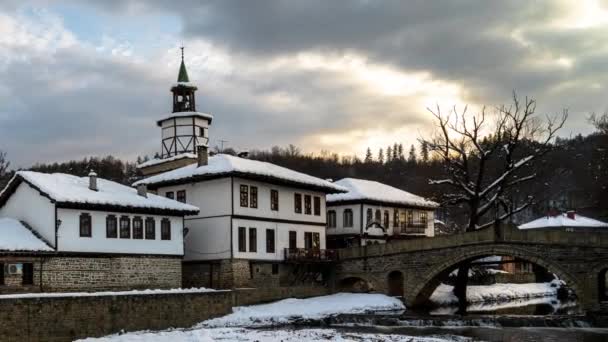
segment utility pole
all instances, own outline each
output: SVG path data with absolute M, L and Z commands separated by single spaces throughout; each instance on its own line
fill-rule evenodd
M 223 152 L 224 150 L 224 143 L 226 143 L 229 141 L 220 139 L 218 140 L 220 143 L 220 152 Z

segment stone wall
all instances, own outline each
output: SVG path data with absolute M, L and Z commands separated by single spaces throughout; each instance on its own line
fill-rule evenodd
M 155 288 L 161 289 L 181 287 L 181 258 L 175 257 L 121 256 L 102 256 L 98 257 L 51 257 L 41 264 L 42 270 L 42 292 L 70 291 L 95 291 Z
M 248 289 L 199 293 L 185 293 L 134 295 L 26 298 L 0 299 L 0 341 L 17 342 L 60 341 L 72 341 L 79 338 L 104 336 L 122 331 L 159 330 L 175 327 L 190 327 L 204 320 L 230 313 L 233 306 L 249 305 L 277 300 L 290 297 L 303 298 L 328 294 L 330 290 L 320 287 L 294 287 L 290 288 L 274 288 Z

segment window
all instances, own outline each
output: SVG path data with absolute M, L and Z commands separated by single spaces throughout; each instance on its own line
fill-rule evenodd
M 274 211 L 278 211 L 279 209 L 279 194 L 278 190 L 271 190 L 271 210 Z
M 161 240 L 171 240 L 171 223 L 169 219 L 165 218 L 164 217 L 161 221 Z
M 345 209 L 343 212 L 343 226 L 346 227 L 353 227 L 353 214 L 352 209 Z
M 257 208 L 258 206 L 258 188 L 255 186 L 250 186 L 250 207 L 253 208 Z
M 255 228 L 249 228 L 249 252 L 257 252 L 257 229 Z
M 320 249 L 320 233 L 313 233 L 313 249 Z
M 174 199 L 175 198 L 174 193 L 175 192 L 166 192 L 165 197 L 170 199 Z
M 301 214 L 302 212 L 302 195 L 298 193 L 295 193 L 294 196 L 294 209 L 295 213 Z
M 117 220 L 116 216 L 112 215 L 108 215 L 106 218 L 106 237 L 109 238 L 116 238 L 118 237 L 117 226 Z
M 305 249 L 312 249 L 313 243 L 313 236 L 311 232 L 305 232 L 304 235 Z
M 335 228 L 336 226 L 336 213 L 334 210 L 330 210 L 327 214 L 327 220 L 328 228 Z
M 389 226 L 390 215 L 388 210 L 385 210 L 384 213 L 384 220 L 383 224 L 384 228 L 388 228 Z
M 186 203 L 186 191 L 184 190 L 179 190 L 181 191 L 177 191 L 176 196 L 177 201 L 184 203 Z
M 414 215 L 413 210 L 408 210 L 407 215 L 407 222 L 408 226 L 413 226 L 414 219 Z
M 381 218 L 382 220 L 381 210 L 377 209 L 375 212 L 375 222 L 380 223 L 381 223 Z
M 34 274 L 33 265 L 32 263 L 23 263 L 22 266 L 22 284 L 25 285 L 32 285 L 34 284 L 34 280 L 33 278 Z
M 289 249 L 293 250 L 297 248 L 297 232 L 295 231 L 289 231 Z
M 311 215 L 312 213 L 311 195 L 305 195 L 304 198 L 304 204 L 305 214 L 307 215 Z
M 426 227 L 427 225 L 428 217 L 428 213 L 424 211 L 423 211 L 419 213 L 420 215 L 420 223 L 421 225 Z
M 143 239 L 143 222 L 141 218 L 142 217 L 134 217 L 133 220 L 133 239 Z
M 370 208 L 368 208 L 367 211 L 366 220 L 367 224 L 370 224 L 373 220 L 373 210 Z
M 275 253 L 275 230 L 271 229 L 266 229 L 266 252 L 269 253 Z
M 80 230 L 79 228 L 80 237 L 91 237 L 92 235 L 92 230 L 91 223 L 92 225 L 91 215 L 87 213 L 82 213 L 80 216 Z
M 239 227 L 238 230 L 238 251 L 241 252 L 246 252 L 246 228 L 244 227 Z
M 202 127 L 198 127 L 198 132 L 199 130 L 198 134 L 199 136 L 204 137 L 204 128 Z
M 151 217 L 147 217 L 145 223 L 145 239 L 148 240 L 155 240 L 155 219 Z
M 393 226 L 395 227 L 399 227 L 399 219 L 400 217 L 398 209 L 394 209 L 394 219 Z
M 130 220 L 128 216 L 121 216 L 120 221 L 120 238 L 123 238 L 128 239 L 131 237 L 130 226 Z
M 272 274 L 276 274 L 275 275 L 279 273 L 279 264 L 275 263 L 273 263 L 272 266 Z
M 320 216 L 321 212 L 321 199 L 319 196 L 315 196 L 314 199 L 314 215 L 316 216 Z
M 240 185 L 240 206 L 243 207 L 248 207 L 249 199 L 249 195 L 248 190 L 249 190 L 247 185 Z

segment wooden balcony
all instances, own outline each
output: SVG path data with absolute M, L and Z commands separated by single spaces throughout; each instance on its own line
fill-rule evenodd
M 310 263 L 329 262 L 334 262 L 338 260 L 338 254 L 336 250 L 320 249 L 311 249 L 299 248 L 293 249 L 285 248 L 285 261 L 290 262 Z
M 420 223 L 414 222 L 416 223 L 411 223 L 407 225 L 402 225 L 401 227 L 393 229 L 394 235 L 407 235 L 411 234 L 422 235 L 426 234 L 427 224 L 428 223 Z

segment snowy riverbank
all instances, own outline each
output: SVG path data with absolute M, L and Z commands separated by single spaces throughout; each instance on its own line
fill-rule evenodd
M 562 285 L 557 279 L 552 282 L 546 283 L 510 284 L 506 283 L 480 286 L 467 286 L 467 302 L 471 303 L 492 302 L 503 302 L 518 299 L 531 298 L 552 297 L 557 295 L 558 288 Z M 459 301 L 452 291 L 454 287 L 444 284 L 440 284 L 430 298 L 430 301 L 437 305 L 442 306 L 455 304 Z
M 287 342 L 306 341 L 364 341 L 391 342 L 396 341 L 429 342 L 464 341 L 469 340 L 454 336 L 422 337 L 415 337 L 396 334 L 375 334 L 359 332 L 343 331 L 332 329 L 311 329 L 275 328 L 271 330 L 249 329 L 244 327 L 256 327 L 286 324 L 303 319 L 320 319 L 338 314 L 351 313 L 361 313 L 392 310 L 405 310 L 403 304 L 397 299 L 379 294 L 360 294 L 340 293 L 333 295 L 303 299 L 287 299 L 267 304 L 233 308 L 233 313 L 222 317 L 205 321 L 190 329 L 179 329 L 156 332 L 136 332 L 119 335 L 113 335 L 100 338 L 91 338 L 80 341 L 95 342 L 165 342 L 190 341 L 194 342 L 221 341 L 283 341 Z

